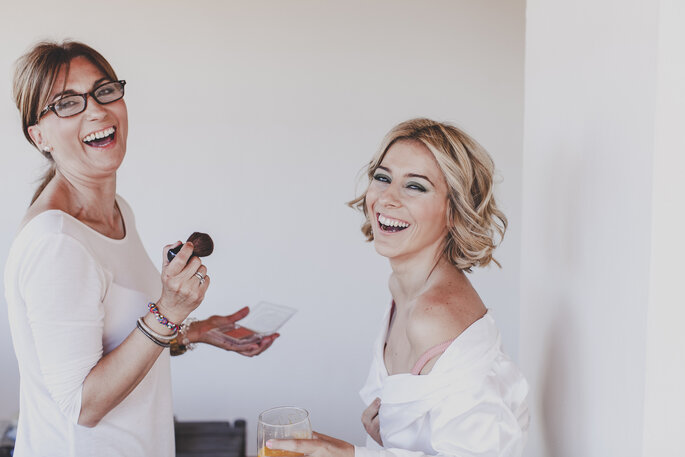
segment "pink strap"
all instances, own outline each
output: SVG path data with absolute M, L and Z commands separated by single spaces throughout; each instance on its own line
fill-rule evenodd
M 421 371 L 425 366 L 428 362 L 436 356 L 442 354 L 449 346 L 455 339 L 451 339 L 435 346 L 426 351 L 418 360 L 411 371 L 411 375 L 419 375 Z

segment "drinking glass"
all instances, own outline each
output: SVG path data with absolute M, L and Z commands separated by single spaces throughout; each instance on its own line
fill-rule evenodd
M 270 439 L 312 439 L 312 431 L 308 411 L 302 408 L 287 406 L 269 409 L 263 412 L 259 416 L 257 437 L 258 457 L 293 457 L 302 456 L 303 454 L 295 452 L 275 449 L 267 449 L 266 442 Z

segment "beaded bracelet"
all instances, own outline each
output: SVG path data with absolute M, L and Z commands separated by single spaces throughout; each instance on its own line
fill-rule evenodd
M 155 315 L 156 318 L 159 323 L 174 331 L 178 331 L 180 326 L 168 320 L 159 310 L 154 302 L 148 303 L 148 307 L 151 313 Z

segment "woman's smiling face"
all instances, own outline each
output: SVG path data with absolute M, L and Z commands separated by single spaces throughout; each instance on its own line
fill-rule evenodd
M 423 143 L 411 140 L 399 140 L 388 149 L 380 165 L 374 172 L 373 177 L 366 194 L 366 206 L 373 230 L 375 247 L 378 253 L 391 259 L 406 258 L 428 249 L 433 250 L 437 256 L 441 251 L 447 234 L 447 185 L 438 164 L 433 155 Z
M 110 176 L 118 169 L 125 155 L 127 135 L 127 108 L 123 99 L 104 105 L 98 103 L 88 94 L 86 110 L 70 117 L 61 118 L 51 111 L 44 115 L 37 125 L 29 127 L 29 133 L 38 147 L 50 151 L 59 171 L 66 176 L 81 180 L 91 181 Z M 50 104 L 64 95 L 88 93 L 109 79 L 85 57 L 75 57 L 70 63 L 68 75 L 65 68 L 61 68 L 49 98 Z

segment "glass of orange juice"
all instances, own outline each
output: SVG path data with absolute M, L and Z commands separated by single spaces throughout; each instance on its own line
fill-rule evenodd
M 293 457 L 302 456 L 303 454 L 295 452 L 275 449 L 267 449 L 266 442 L 270 439 L 312 439 L 312 430 L 308 411 L 302 408 L 289 406 L 283 406 L 269 409 L 261 413 L 258 420 L 257 446 L 258 450 L 258 457 Z

